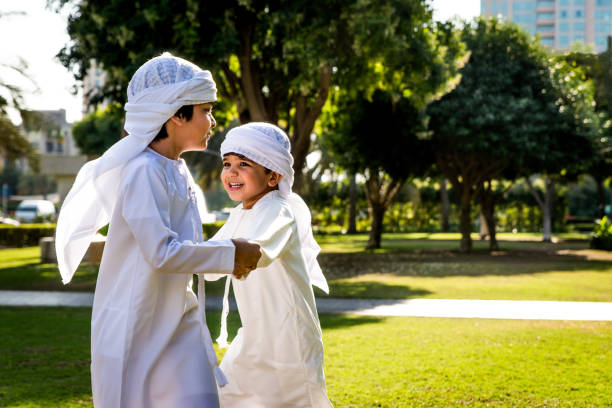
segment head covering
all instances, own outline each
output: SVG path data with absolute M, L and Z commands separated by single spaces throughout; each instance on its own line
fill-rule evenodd
M 314 238 L 311 225 L 311 214 L 306 204 L 300 196 L 292 192 L 294 177 L 293 165 L 294 161 L 290 151 L 290 140 L 284 131 L 275 125 L 261 122 L 253 122 L 231 129 L 227 134 L 220 148 L 221 156 L 231 153 L 237 153 L 283 176 L 279 184 L 279 194 L 288 201 L 296 221 L 303 253 L 311 283 L 328 293 L 329 289 L 326 280 L 316 259 L 320 249 Z
M 155 137 L 167 120 L 171 117 L 184 105 L 192 105 L 216 101 L 216 86 L 210 72 L 201 69 L 189 61 L 165 53 L 148 61 L 137 70 L 128 86 L 127 95 L 125 129 L 129 134 L 114 144 L 98 159 L 88 162 L 81 168 L 71 189 L 63 203 L 57 223 L 55 244 L 59 269 L 64 283 L 68 283 L 72 277 L 97 230 L 108 223 L 118 197 L 119 180 L 124 165 L 144 150 Z

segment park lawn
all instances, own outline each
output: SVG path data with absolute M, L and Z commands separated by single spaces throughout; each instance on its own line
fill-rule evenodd
M 320 240 L 324 249 L 318 258 L 331 287 L 330 296 L 350 298 L 382 298 L 403 299 L 416 298 L 547 300 L 588 301 L 612 301 L 612 254 L 604 251 L 588 250 L 586 241 L 562 241 L 556 244 L 527 241 L 528 235 L 523 233 L 522 241 L 502 241 L 500 251 L 490 254 L 479 246 L 484 244 L 477 240 L 473 254 L 462 254 L 448 247 L 457 245 L 457 241 L 441 241 L 422 239 L 422 234 L 390 234 L 383 242 L 383 250 L 367 251 L 358 246 L 359 236 L 327 236 Z M 94 291 L 98 267 L 94 265 L 82 264 L 69 285 L 62 285 L 56 264 L 39 264 L 39 248 L 0 249 L 0 290 L 53 290 Z M 224 282 L 207 283 L 207 294 L 222 295 Z M 317 296 L 324 296 L 323 292 L 316 289 Z M 345 245 L 344 250 L 336 248 Z
M 579 322 L 477 319 L 391 318 L 321 315 L 325 352 L 326 374 L 329 398 L 336 407 L 454 407 L 466 405 L 477 407 L 607 407 L 612 405 L 612 322 Z M 18 408 L 51 407 L 92 407 L 89 367 L 90 308 L 3 308 L 0 313 L 0 406 Z M 218 332 L 219 312 L 211 312 L 207 319 L 214 337 Z M 230 335 L 234 334 L 239 324 L 236 312 L 232 312 L 229 319 Z
M 26 247 L 22 248 L 16 248 L 0 249 L 0 290 L 43 290 L 94 291 L 99 266 L 85 263 L 81 264 L 69 285 L 63 285 L 59 271 L 56 264 L 46 263 L 40 263 L 40 247 Z

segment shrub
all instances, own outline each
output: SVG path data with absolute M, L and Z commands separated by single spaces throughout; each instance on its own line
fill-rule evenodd
M 0 226 L 0 245 L 13 247 L 34 246 L 38 246 L 40 238 L 45 237 L 54 236 L 55 232 L 55 224 L 30 224 L 17 226 L 2 224 Z
M 590 247 L 594 249 L 612 250 L 612 224 L 605 215 L 601 220 L 595 227 L 592 233 L 590 243 Z

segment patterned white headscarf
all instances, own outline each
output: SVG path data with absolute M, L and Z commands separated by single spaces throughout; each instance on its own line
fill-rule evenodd
M 59 269 L 64 283 L 68 283 L 72 278 L 92 239 L 98 230 L 109 222 L 118 197 L 119 180 L 124 165 L 144 150 L 155 137 L 167 120 L 171 117 L 184 105 L 192 105 L 216 101 L 216 85 L 210 72 L 203 70 L 186 60 L 165 53 L 148 61 L 137 70 L 128 86 L 128 101 L 125 106 L 126 114 L 125 129 L 129 134 L 114 144 L 99 158 L 85 164 L 80 170 L 73 185 L 62 206 L 57 223 L 55 243 Z
M 292 186 L 294 181 L 293 158 L 290 151 L 290 140 L 284 131 L 275 125 L 261 122 L 253 122 L 231 129 L 227 134 L 220 148 L 222 156 L 228 153 L 237 153 L 283 176 L 279 184 L 279 193 L 283 198 L 287 199 L 296 220 L 303 253 L 311 283 L 328 293 L 329 289 L 326 280 L 316 259 L 320 248 L 314 238 L 311 225 L 311 216 L 308 206 L 298 194 L 292 192 Z

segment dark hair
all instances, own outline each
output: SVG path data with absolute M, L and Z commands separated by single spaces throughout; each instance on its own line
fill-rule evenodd
M 192 120 L 194 109 L 194 105 L 184 105 L 173 115 L 179 118 L 184 117 L 188 121 Z M 168 136 L 164 123 L 159 131 L 155 137 L 151 142 L 155 142 L 167 138 Z

